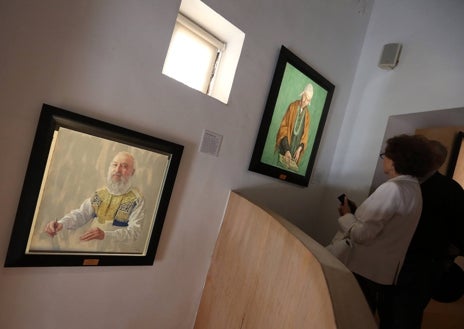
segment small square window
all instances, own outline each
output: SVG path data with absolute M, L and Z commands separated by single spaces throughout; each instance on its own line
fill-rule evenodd
M 221 41 L 182 14 L 179 13 L 175 26 L 163 69 L 164 74 L 183 83 L 192 88 L 200 91 L 206 94 L 210 95 L 213 89 L 214 80 L 221 56 L 226 44 Z
M 227 104 L 244 41 L 245 34 L 235 26 L 200 0 L 182 0 L 168 51 L 162 73 L 186 85 Z

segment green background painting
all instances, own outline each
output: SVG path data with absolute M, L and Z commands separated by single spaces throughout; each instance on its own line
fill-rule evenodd
M 299 168 L 297 174 L 305 176 L 313 149 L 314 143 L 327 95 L 327 91 L 320 86 L 292 65 L 287 62 L 280 87 L 268 133 L 261 158 L 261 162 L 276 167 L 280 167 L 278 164 L 278 152 L 276 148 L 276 136 L 283 117 L 290 103 L 301 98 L 300 94 L 310 82 L 313 86 L 314 94 L 309 106 L 310 118 L 310 123 L 307 147 L 299 163 Z

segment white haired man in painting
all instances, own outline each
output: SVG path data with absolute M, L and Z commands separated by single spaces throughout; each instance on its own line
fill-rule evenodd
M 140 192 L 132 186 L 132 178 L 135 172 L 135 160 L 131 153 L 125 152 L 118 152 L 110 163 L 107 174 L 107 182 L 106 186 L 94 192 L 93 196 L 89 197 L 81 204 L 80 208 L 73 210 L 60 219 L 48 222 L 45 228 L 45 232 L 51 237 L 56 236 L 62 229 L 74 230 L 87 224 L 91 223 L 90 227 L 78 238 L 82 241 L 100 240 L 123 241 L 135 241 L 139 236 L 141 231 L 144 214 L 144 199 Z

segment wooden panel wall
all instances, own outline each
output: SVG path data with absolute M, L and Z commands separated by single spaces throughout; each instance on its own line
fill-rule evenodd
M 239 329 L 291 329 L 318 328 L 328 329 L 335 328 L 364 329 L 375 328 L 375 322 L 351 272 L 321 246 L 294 226 L 277 215 L 263 209 L 235 193 L 231 192 L 223 223 L 219 234 L 196 319 L 195 329 Z

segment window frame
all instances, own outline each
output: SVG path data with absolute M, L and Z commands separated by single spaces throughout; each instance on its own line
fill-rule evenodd
M 197 88 L 191 87 L 207 95 L 214 97 L 214 84 L 215 80 L 223 53 L 226 49 L 226 43 L 222 41 L 211 33 L 185 15 L 179 12 L 176 19 L 176 26 L 174 30 L 175 32 L 177 27 L 181 27 L 189 31 L 198 38 L 202 40 L 216 51 L 215 57 L 213 54 L 214 59 L 210 63 L 210 72 L 205 72 L 205 76 L 202 76 L 202 80 L 206 80 L 203 86 Z M 167 75 L 181 82 L 183 81 L 182 76 L 176 76 L 164 73 Z M 170 48 L 173 43 L 177 34 L 173 32 L 172 38 L 170 44 Z M 165 64 L 167 62 L 169 55 L 169 51 L 168 54 Z M 163 67 L 163 74 L 165 70 Z

